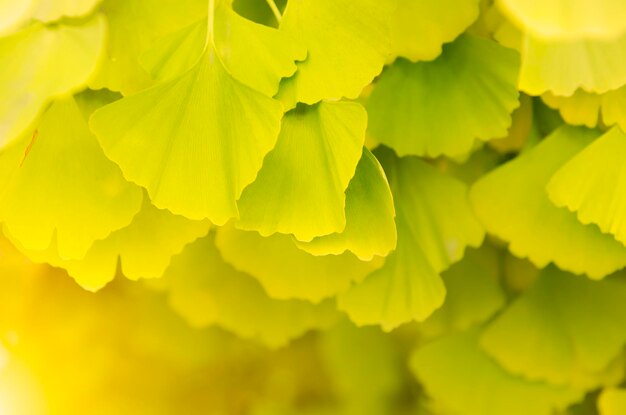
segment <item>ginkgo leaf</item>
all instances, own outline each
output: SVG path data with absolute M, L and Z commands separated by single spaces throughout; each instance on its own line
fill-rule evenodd
M 435 59 L 441 52 L 442 45 L 452 41 L 477 19 L 479 12 L 479 0 L 397 0 L 397 6 L 392 16 L 390 29 L 391 35 L 391 50 L 394 55 L 406 58 L 412 61 L 429 60 Z
M 518 152 L 527 144 L 534 126 L 534 109 L 533 100 L 529 95 L 520 94 L 520 105 L 512 114 L 512 123 L 508 131 L 506 136 L 488 141 L 488 146 L 503 154 Z
M 626 389 L 620 388 L 607 388 L 602 391 L 598 398 L 598 404 L 597 404 L 600 415 L 623 415 L 626 411 Z
M 11 0 L 0 0 L 0 36 L 4 36 L 11 33 L 26 21 L 31 15 L 35 0 L 23 0 L 19 1 Z
M 94 89 L 106 88 L 121 92 L 125 95 L 137 92 L 151 85 L 150 77 L 140 64 L 139 59 L 140 55 L 158 39 L 190 24 L 205 16 L 207 12 L 207 0 L 187 0 L 183 1 L 173 0 L 104 0 L 100 8 L 107 16 L 109 31 L 105 58 L 95 78 L 90 82 L 89 86 Z
M 283 299 L 295 298 L 308 300 L 316 303 L 327 297 L 331 297 L 348 289 L 352 281 L 361 281 L 368 274 L 382 265 L 382 261 L 376 259 L 369 262 L 360 261 L 350 253 L 339 255 L 315 256 L 299 249 L 291 237 L 278 234 L 268 237 L 262 237 L 256 232 L 240 231 L 231 226 L 218 228 L 215 243 L 223 258 L 236 269 L 251 275 L 258 280 L 272 298 Z
M 36 23 L 14 34 L 0 39 L 0 90 L 3 94 L 0 104 L 0 148 L 19 137 L 35 119 L 45 105 L 55 98 L 79 90 L 85 85 L 96 69 L 102 52 L 105 25 L 103 17 L 98 15 L 79 26 L 61 24 L 53 26 L 46 26 Z
M 363 107 L 356 102 L 324 102 L 311 106 L 300 105 L 285 115 L 276 146 L 266 157 L 256 180 L 244 190 L 238 203 L 240 218 L 235 225 L 242 230 L 255 230 L 265 236 L 277 233 L 293 234 L 298 240 L 309 241 L 315 237 L 343 231 L 346 225 L 345 204 L 345 192 L 354 174 L 362 152 L 367 122 L 367 115 Z
M 626 188 L 621 179 L 626 172 L 623 156 L 626 151 L 626 135 L 619 127 L 615 127 L 596 140 L 566 163 L 552 176 L 546 188 L 551 201 L 558 206 L 567 208 L 571 211 L 576 213 L 578 220 L 585 224 L 592 223 L 598 225 L 601 231 L 614 235 L 616 239 L 626 245 Z
M 346 191 L 346 226 L 343 232 L 318 237 L 309 242 L 296 241 L 298 247 L 314 255 L 337 255 L 349 250 L 362 260 L 369 261 L 375 256 L 385 256 L 395 248 L 397 240 L 396 226 L 394 221 L 395 213 L 391 191 L 384 172 L 378 161 L 370 151 L 364 148 L 355 175 L 352 179 Z
M 349 0 L 289 0 L 279 28 L 309 49 L 307 59 L 298 65 L 298 70 L 294 77 L 284 80 L 278 95 L 288 108 L 294 107 L 297 102 L 313 104 L 324 99 L 354 98 L 358 97 L 362 89 L 378 75 L 382 69 L 390 50 L 389 21 L 395 5 L 395 1 L 363 0 L 356 2 Z
M 547 40 L 534 37 L 526 32 L 521 49 L 521 65 L 519 79 L 519 89 L 531 95 L 539 95 L 549 92 L 559 96 L 570 96 L 579 88 L 588 92 L 602 93 L 619 88 L 626 84 L 626 67 L 622 64 L 626 58 L 626 34 L 612 40 L 583 39 L 579 40 Z
M 227 6 L 223 1 L 217 6 L 215 20 L 215 41 L 218 52 L 225 66 L 234 77 L 243 83 L 269 96 L 276 95 L 281 78 L 290 77 L 295 73 L 297 68 L 295 62 L 305 60 L 307 53 L 306 48 L 300 46 L 284 32 L 255 23 L 241 17 Z M 182 73 L 193 66 L 202 53 L 206 38 L 207 20 L 203 19 L 166 37 L 142 54 L 140 61 L 154 79 L 165 79 Z
M 46 251 L 34 251 L 18 246 L 22 252 L 35 262 L 45 262 L 64 269 L 84 288 L 96 292 L 115 278 L 119 258 L 123 275 L 132 280 L 161 277 L 169 265 L 172 257 L 182 251 L 184 246 L 207 234 L 211 224 L 207 221 L 192 221 L 181 216 L 175 215 L 166 210 L 161 210 L 152 206 L 148 198 L 144 197 L 143 207 L 128 226 L 113 233 L 103 240 L 95 241 L 82 259 L 72 260 L 64 260 L 59 257 L 55 242 Z
M 434 157 L 441 155 L 457 156 L 465 154 L 471 149 L 476 139 L 487 140 L 505 136 L 511 124 L 511 113 L 519 104 L 516 80 L 518 75 L 519 59 L 516 52 L 499 45 L 492 41 L 469 36 L 462 36 L 453 43 L 445 46 L 442 55 L 434 61 L 413 63 L 401 59 L 382 74 L 367 102 L 369 120 L 368 131 L 377 141 L 393 148 L 401 155 L 424 155 Z M 448 122 L 451 117 L 456 122 Z
M 140 208 L 142 195 L 139 187 L 125 181 L 118 167 L 106 158 L 96 139 L 89 130 L 87 122 L 73 97 L 56 101 L 44 114 L 35 127 L 12 145 L 0 152 L 0 220 L 8 232 L 26 248 L 32 250 L 44 250 L 48 248 L 55 234 L 59 256 L 64 259 L 81 259 L 95 240 L 104 238 L 114 231 L 128 225 Z
M 535 36 L 547 39 L 570 39 L 574 40 L 596 38 L 611 40 L 626 32 L 626 3 L 620 0 L 550 0 L 539 2 L 523 0 L 498 0 L 498 4 L 506 16 Z
M 601 94 L 590 93 L 580 89 L 576 91 L 573 95 L 568 97 L 558 96 L 548 93 L 542 95 L 542 100 L 548 105 L 553 108 L 558 109 L 560 114 L 567 123 L 578 125 L 585 125 L 589 127 L 596 127 L 601 121 L 605 125 L 610 126 L 615 124 L 619 125 L 622 129 L 626 129 L 626 86 L 618 89 Z
M 182 253 L 174 258 L 166 273 L 170 283 L 170 295 L 169 300 L 174 310 L 184 317 L 194 326 L 200 327 L 216 324 L 231 331 L 244 338 L 257 338 L 272 347 L 284 346 L 289 340 L 300 336 L 310 329 L 329 327 L 337 317 L 336 309 L 331 299 L 316 305 L 301 300 L 276 300 L 269 298 L 257 281 L 248 275 L 238 271 L 223 261 L 213 242 L 214 237 L 210 236 L 199 240 L 185 249 Z
M 386 171 L 394 197 L 398 238 L 397 249 L 386 258 L 384 266 L 371 274 L 362 282 L 355 285 L 347 292 L 339 296 L 338 305 L 357 325 L 380 324 L 384 330 L 390 330 L 405 322 L 414 320 L 423 321 L 436 309 L 442 305 L 445 295 L 445 288 L 439 274 L 453 263 L 462 259 L 466 246 L 478 246 L 483 242 L 484 232 L 474 217 L 467 199 L 467 187 L 457 180 L 438 171 L 416 157 L 398 158 L 389 149 L 381 148 L 376 154 Z
M 193 219 L 208 219 L 219 226 L 239 214 L 236 203 L 244 188 L 254 180 L 263 163 L 263 159 L 276 143 L 283 111 L 280 103 L 246 86 L 234 79 L 224 66 L 213 45 L 209 44 L 198 62 L 187 72 L 134 95 L 126 97 L 100 109 L 93 114 L 90 123 L 108 157 L 119 165 L 127 179 L 146 188 L 154 205 Z
M 453 332 L 466 330 L 475 325 L 484 322 L 498 311 L 505 303 L 506 299 L 499 280 L 500 264 L 499 252 L 492 246 L 485 243 L 479 250 L 472 249 L 467 251 L 463 259 L 441 274 L 446 290 L 446 298 L 444 304 L 419 326 L 419 331 L 422 335 L 432 338 Z
M 561 410 L 583 398 L 584 394 L 582 390 L 540 382 L 528 381 L 522 378 L 508 373 L 479 348 L 478 341 L 479 331 L 475 329 L 467 332 L 450 335 L 427 344 L 417 349 L 412 358 L 410 364 L 413 371 L 424 386 L 429 396 L 442 407 L 447 410 L 442 413 L 455 413 L 467 415 L 552 415 L 555 410 Z
M 78 17 L 85 16 L 92 12 L 101 0 L 35 0 L 34 2 L 36 6 L 32 15 L 33 18 L 44 22 L 50 22 L 58 20 L 64 17 Z
M 620 329 L 626 324 L 626 282 L 617 280 L 592 281 L 585 277 L 568 274 L 553 267 L 547 267 L 533 286 L 487 326 L 481 338 L 481 346 L 507 370 L 526 378 L 591 390 L 603 385 L 619 383 L 623 375 L 623 362 L 611 370 L 610 365 L 619 358 L 626 341 L 626 332 Z
M 563 269 L 577 274 L 584 273 L 593 278 L 602 278 L 626 265 L 626 249 L 610 235 L 603 234 L 596 225 L 584 225 L 578 221 L 575 214 L 552 204 L 545 189 L 548 182 L 556 171 L 597 137 L 597 132 L 581 128 L 565 126 L 559 128 L 542 142 L 478 180 L 470 191 L 470 197 L 476 213 L 487 231 L 508 242 L 510 252 L 519 257 L 526 257 L 538 267 L 543 267 L 552 262 Z

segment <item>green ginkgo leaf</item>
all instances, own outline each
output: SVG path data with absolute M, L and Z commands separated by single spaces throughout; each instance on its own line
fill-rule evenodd
M 626 166 L 623 159 L 623 155 L 626 151 L 626 135 L 619 127 L 615 127 L 596 140 L 566 163 L 554 174 L 547 185 L 547 189 L 550 199 L 555 205 L 568 208 L 571 212 L 576 212 L 578 219 L 585 224 L 592 223 L 598 225 L 601 231 L 614 235 L 616 239 L 626 245 L 626 188 L 620 178 L 626 173 Z
M 607 388 L 602 391 L 598 398 L 598 409 L 600 415 L 623 415 L 626 411 L 626 389 L 620 388 Z
M 96 69 L 103 48 L 105 25 L 103 17 L 98 15 L 79 26 L 61 24 L 53 26 L 46 26 L 36 23 L 16 33 L 0 39 L 0 89 L 3 95 L 0 105 L 0 148 L 20 136 L 36 118 L 45 105 L 57 97 L 79 90 L 85 85 Z
M 240 218 L 235 225 L 242 230 L 255 230 L 265 236 L 276 233 L 293 234 L 298 240 L 309 241 L 318 236 L 341 232 L 346 228 L 345 192 L 354 174 L 362 152 L 368 115 L 359 103 L 325 101 L 313 106 L 300 105 L 285 115 L 276 146 L 266 157 L 256 180 L 245 189 L 238 203 Z
M 277 300 L 269 298 L 257 281 L 248 275 L 238 271 L 222 260 L 214 244 L 213 237 L 209 236 L 200 240 L 189 246 L 179 255 L 174 258 L 164 277 L 169 280 L 170 305 L 193 326 L 200 327 L 216 324 L 245 338 L 257 338 L 272 347 L 284 346 L 290 339 L 298 337 L 310 329 L 327 328 L 335 321 L 337 314 L 333 301 L 328 300 L 316 305 L 300 300 Z
M 278 95 L 288 108 L 294 107 L 297 102 L 313 104 L 325 99 L 354 98 L 358 97 L 362 89 L 380 73 L 390 51 L 389 22 L 395 6 L 395 1 L 364 0 L 357 2 L 350 0 L 289 0 L 279 28 L 309 49 L 307 59 L 298 65 L 298 70 L 295 76 L 284 81 Z
M 355 175 L 352 179 L 346 191 L 346 224 L 344 232 L 318 237 L 309 242 L 296 241 L 298 247 L 314 255 L 337 255 L 347 251 L 354 253 L 361 260 L 369 261 L 375 256 L 385 256 L 395 248 L 397 240 L 396 226 L 394 221 L 395 213 L 391 191 L 384 172 L 378 161 L 370 151 L 364 148 Z
M 114 232 L 105 239 L 95 241 L 83 258 L 75 260 L 63 260 L 58 256 L 57 244 L 53 243 L 46 251 L 27 250 L 20 246 L 22 252 L 35 262 L 45 262 L 64 269 L 84 288 L 91 291 L 97 291 L 114 279 L 119 261 L 123 275 L 132 280 L 161 277 L 169 265 L 172 257 L 182 251 L 184 246 L 207 234 L 211 224 L 207 221 L 193 221 L 181 216 L 175 215 L 166 210 L 161 210 L 152 206 L 148 198 L 144 197 L 143 207 L 128 226 Z
M 64 17 L 79 17 L 87 15 L 92 12 L 101 0 L 35 0 L 34 2 L 36 6 L 32 15 L 33 18 L 44 22 L 50 22 L 58 20 Z
M 146 188 L 154 205 L 195 220 L 207 218 L 219 226 L 239 215 L 236 203 L 245 187 L 254 181 L 266 155 L 276 144 L 283 111 L 280 103 L 234 79 L 225 67 L 216 49 L 213 35 L 209 33 L 206 49 L 191 69 L 180 75 L 141 92 L 124 98 L 100 109 L 93 114 L 90 123 L 108 157 L 119 165 L 127 179 Z
M 297 69 L 295 61 L 305 60 L 307 53 L 306 48 L 300 46 L 284 32 L 252 22 L 239 16 L 223 1 L 216 7 L 215 26 L 215 41 L 218 52 L 225 66 L 237 80 L 269 96 L 275 95 L 278 90 L 281 79 L 293 75 Z M 193 66 L 202 53 L 206 39 L 207 19 L 203 19 L 166 37 L 142 54 L 140 61 L 154 79 L 165 79 L 182 73 Z
M 620 329 L 626 324 L 626 284 L 619 280 L 592 281 L 587 278 L 564 273 L 553 267 L 544 270 L 534 285 L 491 323 L 486 328 L 481 338 L 481 346 L 507 370 L 530 379 L 545 381 L 549 383 L 591 390 L 603 385 L 610 385 L 619 383 L 623 375 L 622 349 L 626 343 L 626 332 Z
M 458 331 L 462 331 L 485 321 L 495 314 L 505 303 L 505 296 L 499 282 L 500 262 L 499 252 L 492 246 L 486 243 L 478 250 L 472 249 L 467 251 L 463 259 L 441 274 L 446 290 L 446 298 L 444 304 L 419 326 L 419 331 L 422 335 L 432 338 Z
M 390 32 L 391 32 L 391 48 L 393 55 L 406 58 L 412 61 L 429 60 L 435 59 L 441 52 L 442 45 L 452 41 L 477 19 L 479 12 L 479 0 L 397 0 L 397 7 L 392 16 Z
M 595 131 L 563 125 L 536 146 L 478 180 L 469 194 L 476 213 L 488 232 L 493 234 L 509 243 L 509 250 L 518 257 L 526 257 L 538 267 L 543 267 L 552 262 L 563 269 L 577 274 L 585 273 L 594 278 L 602 278 L 626 265 L 626 249 L 610 235 L 603 234 L 596 225 L 585 225 L 578 221 L 575 214 L 552 204 L 546 191 L 546 185 L 556 171 L 598 136 Z
M 376 260 L 365 262 L 358 260 L 354 255 L 347 253 L 340 255 L 314 256 L 298 248 L 291 237 L 277 234 L 269 237 L 262 237 L 256 232 L 248 232 L 237 230 L 230 226 L 217 229 L 216 245 L 224 260 L 240 271 L 251 275 L 258 280 L 271 297 L 279 299 L 295 298 L 318 302 L 325 298 L 334 296 L 348 289 L 352 281 L 361 281 L 368 274 L 382 265 L 382 261 Z
M 338 305 L 358 325 L 379 324 L 386 330 L 390 330 L 406 322 L 414 320 L 423 321 L 443 304 L 445 289 L 439 273 L 461 259 L 467 246 L 478 246 L 483 242 L 484 232 L 474 217 L 467 199 L 467 187 L 459 181 L 438 171 L 416 157 L 398 158 L 389 149 L 381 148 L 377 155 L 386 171 L 394 197 L 398 238 L 397 249 L 386 258 L 384 266 L 371 274 L 362 282 L 355 285 L 347 292 L 339 296 Z
M 368 114 L 370 118 L 368 131 L 374 139 L 395 149 L 399 155 L 424 155 L 434 157 L 441 155 L 458 156 L 470 151 L 476 139 L 484 141 L 505 136 L 511 124 L 511 114 L 519 105 L 519 96 L 516 85 L 519 66 L 519 59 L 516 52 L 499 45 L 492 41 L 469 36 L 462 36 L 453 43 L 445 46 L 442 55 L 434 61 L 413 63 L 400 59 L 381 75 L 367 103 Z M 456 122 L 448 122 L 451 117 Z
M 96 76 L 90 83 L 90 87 L 94 89 L 107 88 L 127 95 L 144 89 L 152 84 L 149 75 L 141 65 L 139 61 L 140 55 L 156 41 L 167 34 L 185 27 L 206 15 L 207 11 L 207 0 L 187 0 L 183 1 L 173 0 L 104 0 L 100 8 L 107 16 L 109 32 L 107 42 L 106 55 L 101 67 Z
M 56 101 L 43 115 L 36 125 L 12 145 L 0 152 L 0 219 L 6 231 L 25 248 L 32 250 L 44 250 L 48 248 L 55 234 L 59 256 L 64 259 L 81 259 L 95 240 L 102 239 L 114 231 L 128 225 L 140 208 L 142 195 L 139 187 L 125 181 L 119 168 L 106 157 L 88 127 L 87 122 L 73 97 Z
M 411 360 L 411 368 L 424 386 L 428 395 L 441 407 L 446 409 L 441 412 L 468 415 L 553 415 L 555 410 L 562 410 L 571 404 L 582 400 L 585 393 L 581 390 L 539 382 L 529 381 L 509 373 L 500 367 L 497 363 L 481 350 L 478 344 L 478 330 L 474 329 L 467 332 L 450 335 L 427 344 L 417 349 Z
M 626 33 L 617 39 L 605 40 L 590 39 L 572 40 L 547 40 L 534 37 L 527 33 L 524 37 L 521 53 L 521 65 L 519 79 L 519 89 L 531 95 L 539 95 L 550 92 L 558 96 L 569 96 L 573 94 L 580 88 L 588 92 L 601 93 L 617 89 L 626 84 L 626 67 L 622 64 L 626 58 Z
M 539 2 L 523 0 L 498 0 L 498 4 L 506 16 L 525 29 L 538 37 L 549 39 L 580 39 L 599 38 L 612 40 L 626 32 L 626 3 L 620 0 L 550 0 Z

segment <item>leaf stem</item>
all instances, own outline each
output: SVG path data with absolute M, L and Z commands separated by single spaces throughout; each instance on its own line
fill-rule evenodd
M 267 3 L 275 17 L 278 23 L 280 24 L 282 19 L 282 16 L 274 0 L 266 0 Z
M 206 44 L 208 45 L 210 41 L 213 45 L 214 43 L 214 31 L 215 9 L 215 0 L 209 0 L 208 5 L 208 20 L 207 35 Z

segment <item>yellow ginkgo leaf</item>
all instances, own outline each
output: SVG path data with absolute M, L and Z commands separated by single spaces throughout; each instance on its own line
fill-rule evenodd
M 262 237 L 256 232 L 248 232 L 237 230 L 230 226 L 217 229 L 216 245 L 224 260 L 240 271 L 251 275 L 258 280 L 271 297 L 279 299 L 295 298 L 318 302 L 325 298 L 333 296 L 348 289 L 352 281 L 361 281 L 368 274 L 382 265 L 381 259 L 368 262 L 359 261 L 354 255 L 347 253 L 339 255 L 315 256 L 299 249 L 291 237 L 277 234 L 269 237 Z
M 218 52 L 226 67 L 234 77 L 243 83 L 269 96 L 275 95 L 278 90 L 281 78 L 292 76 L 297 70 L 295 61 L 303 61 L 307 55 L 307 49 L 297 44 L 287 33 L 245 19 L 236 13 L 224 2 L 217 4 L 215 20 L 215 41 Z M 207 20 L 203 19 L 166 37 L 142 54 L 140 61 L 154 79 L 164 79 L 178 75 L 192 67 L 201 54 L 205 43 L 207 27 Z
M 626 246 L 626 186 L 621 179 L 626 173 L 626 166 L 623 155 L 626 151 L 626 135 L 619 127 L 615 127 L 596 140 L 566 163 L 553 175 L 547 186 L 548 195 L 554 204 L 561 207 L 565 207 L 574 212 L 582 223 L 587 224 L 592 223 L 597 225 L 603 232 L 612 234 L 619 241 Z
M 0 152 L 0 220 L 10 235 L 28 250 L 44 250 L 48 248 L 55 234 L 59 256 L 64 259 L 81 259 L 95 240 L 103 239 L 112 232 L 128 225 L 140 208 L 142 195 L 139 187 L 125 181 L 119 168 L 106 158 L 96 139 L 89 130 L 87 122 L 73 97 L 55 101 L 43 115 L 35 127 L 13 144 Z
M 423 321 L 442 304 L 445 296 L 445 289 L 439 273 L 461 259 L 467 246 L 478 246 L 483 242 L 484 232 L 474 217 L 467 199 L 467 187 L 459 181 L 438 171 L 416 157 L 397 158 L 389 149 L 382 148 L 376 153 L 386 171 L 394 197 L 398 238 L 397 249 L 386 258 L 384 266 L 366 277 L 364 281 L 356 284 L 347 292 L 339 296 L 338 305 L 358 325 L 379 324 L 386 330 L 390 330 L 406 322 L 414 320 Z
M 382 74 L 367 102 L 369 119 L 368 133 L 377 141 L 393 148 L 401 155 L 415 155 L 435 157 L 441 155 L 460 156 L 469 152 L 477 139 L 484 141 L 505 136 L 511 124 L 511 112 L 520 105 L 516 83 L 519 66 L 519 58 L 516 52 L 491 41 L 470 36 L 462 36 L 453 43 L 445 46 L 442 54 L 435 61 L 411 63 L 405 60 L 398 60 Z M 451 117 L 456 122 L 448 122 Z
M 547 383 L 532 381 L 511 374 L 502 368 L 480 348 L 478 343 L 479 331 L 475 329 L 466 332 L 450 335 L 427 344 L 417 349 L 412 357 L 410 365 L 414 373 L 424 386 L 429 396 L 441 407 L 446 410 L 438 413 L 473 415 L 553 415 L 555 410 L 562 410 L 571 404 L 582 400 L 585 391 L 564 386 L 557 386 Z
M 364 148 L 355 175 L 352 179 L 346 191 L 346 226 L 343 232 L 318 237 L 309 242 L 296 241 L 298 247 L 314 255 L 341 254 L 346 251 L 352 252 L 361 260 L 369 261 L 375 256 L 385 256 L 395 248 L 397 239 L 396 227 L 394 219 L 395 213 L 391 191 L 384 172 L 378 161 L 370 151 Z
M 160 278 L 168 266 L 173 255 L 180 253 L 185 245 L 208 233 L 210 226 L 208 221 L 192 221 L 181 216 L 175 215 L 166 210 L 161 210 L 152 206 L 148 198 L 144 197 L 143 207 L 128 226 L 109 235 L 106 239 L 95 241 L 82 259 L 72 260 L 64 260 L 59 257 L 56 244 L 43 251 L 28 250 L 18 244 L 18 248 L 31 259 L 36 262 L 45 262 L 64 269 L 84 288 L 91 291 L 97 291 L 113 280 L 116 274 L 119 259 L 122 273 L 131 280 L 137 280 L 143 278 Z
M 56 97 L 79 90 L 84 86 L 96 70 L 103 48 L 105 24 L 103 17 L 99 15 L 78 26 L 62 24 L 51 26 L 46 26 L 36 23 L 21 31 L 0 39 L 0 90 L 4 94 L 0 103 L 0 148 L 18 137 L 35 119 L 46 104 Z
M 23 0 L 19 1 L 11 0 L 0 0 L 0 37 L 10 33 L 24 23 L 30 16 L 36 0 Z
M 585 225 L 578 221 L 575 214 L 552 204 L 546 191 L 546 185 L 556 171 L 598 136 L 595 131 L 563 125 L 536 146 L 478 180 L 469 193 L 476 213 L 488 232 L 508 242 L 510 252 L 519 257 L 526 257 L 538 267 L 543 267 L 552 262 L 563 269 L 578 274 L 585 273 L 593 278 L 602 278 L 626 265 L 626 249 L 610 235 L 603 234 L 596 225 Z
M 626 32 L 626 4 L 621 0 L 547 0 L 539 2 L 524 0 L 498 0 L 497 3 L 501 10 L 512 20 L 527 31 L 538 37 L 548 39 L 570 39 L 574 40 L 596 38 L 612 40 Z
M 307 59 L 298 65 L 298 70 L 294 77 L 284 80 L 278 95 L 288 108 L 294 107 L 297 102 L 313 104 L 323 99 L 356 98 L 362 90 L 382 69 L 390 50 L 389 22 L 395 6 L 395 1 L 363 0 L 356 2 L 352 0 L 289 0 L 279 29 L 290 35 L 308 49 Z
M 245 187 L 254 181 L 266 155 L 276 144 L 283 111 L 280 103 L 234 79 L 225 67 L 217 51 L 210 33 L 205 51 L 191 69 L 180 75 L 134 95 L 128 96 L 96 111 L 91 118 L 90 124 L 108 157 L 119 165 L 126 178 L 146 188 L 154 205 L 193 219 L 208 219 L 219 226 L 239 215 L 236 203 Z
M 530 34 L 526 33 L 523 39 L 521 49 L 521 66 L 519 80 L 519 89 L 531 95 L 539 95 L 549 92 L 559 96 L 569 96 L 573 94 L 580 88 L 588 92 L 601 93 L 617 89 L 626 84 L 626 67 L 622 64 L 626 58 L 626 34 L 615 39 L 607 40 L 586 39 L 576 40 L 547 40 L 535 37 Z
M 588 390 L 619 383 L 623 374 L 622 350 L 626 342 L 626 332 L 615 328 L 626 326 L 626 285 L 624 281 L 614 280 L 593 281 L 583 276 L 576 276 L 560 271 L 554 267 L 547 267 L 533 286 L 487 326 L 481 338 L 480 345 L 509 372 L 531 379 Z
M 244 190 L 238 203 L 240 218 L 236 223 L 237 227 L 244 230 L 255 230 L 265 236 L 276 233 L 293 234 L 298 240 L 309 241 L 318 236 L 341 232 L 346 228 L 345 192 L 354 174 L 362 152 L 368 115 L 360 104 L 351 102 L 333 102 L 325 101 L 312 106 L 300 105 L 285 115 L 276 146 L 266 157 L 256 180 Z
M 479 0 L 397 0 L 397 7 L 392 15 L 390 33 L 391 31 L 391 49 L 393 55 L 406 58 L 412 61 L 429 60 L 435 59 L 441 52 L 442 45 L 452 41 L 477 19 L 479 12 Z
M 542 99 L 550 108 L 558 109 L 561 116 L 568 123 L 576 125 L 584 125 L 588 127 L 596 127 L 601 121 L 604 125 L 611 126 L 616 124 L 626 131 L 626 87 L 622 87 L 617 89 L 600 94 L 589 93 L 579 89 L 572 95 L 567 97 L 554 95 L 550 93 L 546 93 L 542 95 Z
M 106 14 L 108 22 L 108 36 L 105 58 L 99 71 L 89 85 L 93 89 L 107 88 L 114 91 L 118 91 L 126 95 L 137 92 L 151 85 L 151 81 L 149 75 L 140 64 L 139 59 L 140 55 L 156 41 L 167 34 L 182 28 L 207 15 L 207 0 L 103 0 L 101 10 Z
M 310 329 L 326 328 L 334 322 L 337 316 L 333 301 L 327 300 L 317 305 L 300 300 L 277 300 L 269 298 L 257 281 L 248 275 L 238 271 L 222 260 L 215 246 L 212 235 L 195 242 L 174 258 L 166 273 L 170 286 L 169 301 L 173 309 L 185 318 L 192 326 L 201 327 L 216 324 L 245 338 L 257 338 L 272 347 L 284 346 L 289 340 L 300 336 Z

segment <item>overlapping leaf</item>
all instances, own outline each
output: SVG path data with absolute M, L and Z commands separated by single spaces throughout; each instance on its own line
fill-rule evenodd
M 545 187 L 554 173 L 599 135 L 595 131 L 568 126 L 563 126 L 533 148 L 481 178 L 472 188 L 470 195 L 476 213 L 488 232 L 493 234 L 509 243 L 509 250 L 517 256 L 529 258 L 537 267 L 543 267 L 552 262 L 564 270 L 576 273 L 585 273 L 594 278 L 602 278 L 626 265 L 626 249 L 610 235 L 603 234 L 596 225 L 584 225 L 578 221 L 575 214 L 552 204 L 548 197 Z
M 617 280 L 592 281 L 584 277 L 571 275 L 550 267 L 544 270 L 534 285 L 487 327 L 481 339 L 481 346 L 507 370 L 530 379 L 540 380 L 559 385 L 566 385 L 590 390 L 602 385 L 619 383 L 624 367 L 621 352 L 626 342 L 626 333 L 621 329 L 626 323 L 626 283 Z
M 81 25 L 77 26 L 66 24 L 47 26 L 37 23 L 11 35 L 0 39 L 0 86 L 3 96 L 0 102 L 0 148 L 17 138 L 33 122 L 44 106 L 56 97 L 76 91 L 84 87 L 96 69 L 103 49 L 105 22 L 102 16 L 97 15 Z
M 345 192 L 354 174 L 362 152 L 368 115 L 360 104 L 349 102 L 325 102 L 310 106 L 301 105 L 285 115 L 276 147 L 266 157 L 256 180 L 244 190 L 238 203 L 240 218 L 237 222 L 237 227 L 246 230 L 255 230 L 266 236 L 276 233 L 293 234 L 298 240 L 309 241 L 318 236 L 343 232 L 346 226 L 346 216 L 345 212 L 346 198 Z
M 338 255 L 315 256 L 299 249 L 291 237 L 279 234 L 264 238 L 256 232 L 248 232 L 237 230 L 230 226 L 217 229 L 216 245 L 224 260 L 240 271 L 253 276 L 260 282 L 271 297 L 281 299 L 295 298 L 318 302 L 325 298 L 333 296 L 348 289 L 352 281 L 361 281 L 368 274 L 381 266 L 382 261 L 376 259 L 369 262 L 359 261 L 351 252 Z
M 600 415 L 622 415 L 626 409 L 626 390 L 619 388 L 608 388 L 603 390 L 598 399 L 598 409 Z
M 257 281 L 245 274 L 236 270 L 222 260 L 213 242 L 214 237 L 208 236 L 187 247 L 183 253 L 174 258 L 165 276 L 170 280 L 170 302 L 173 308 L 195 326 L 219 325 L 245 338 L 256 338 L 273 347 L 284 345 L 289 339 L 297 337 L 311 329 L 329 326 L 337 316 L 333 302 L 329 300 L 316 305 L 300 300 L 274 300 L 269 298 Z
M 355 285 L 347 292 L 339 297 L 339 308 L 347 312 L 351 319 L 358 324 L 380 324 L 386 331 L 412 320 L 423 321 L 444 302 L 445 288 L 439 274 L 453 263 L 461 259 L 467 246 L 480 246 L 484 235 L 482 229 L 474 217 L 467 199 L 467 189 L 464 184 L 438 171 L 433 167 L 414 157 L 398 158 L 388 149 L 382 148 L 377 154 L 387 174 L 394 197 L 398 238 L 397 248 L 387 258 L 383 267 L 369 275 L 364 281 Z
M 141 189 L 125 181 L 118 167 L 106 158 L 98 144 L 96 137 L 92 135 L 77 103 L 72 97 L 54 102 L 42 117 L 36 126 L 15 143 L 0 152 L 0 220 L 9 234 L 28 250 L 44 250 L 48 248 L 55 234 L 59 257 L 66 259 L 81 259 L 96 239 L 104 239 L 112 232 L 128 225 L 141 206 Z
M 477 139 L 484 141 L 505 136 L 511 124 L 511 113 L 519 104 L 516 84 L 519 66 L 519 59 L 516 53 L 491 41 L 468 36 L 463 36 L 445 47 L 442 55 L 436 61 L 412 63 L 405 60 L 399 60 L 381 75 L 367 103 L 367 107 L 370 118 L 368 129 L 374 139 L 393 148 L 401 155 L 409 154 L 435 157 L 441 155 L 458 156 L 467 153 Z

